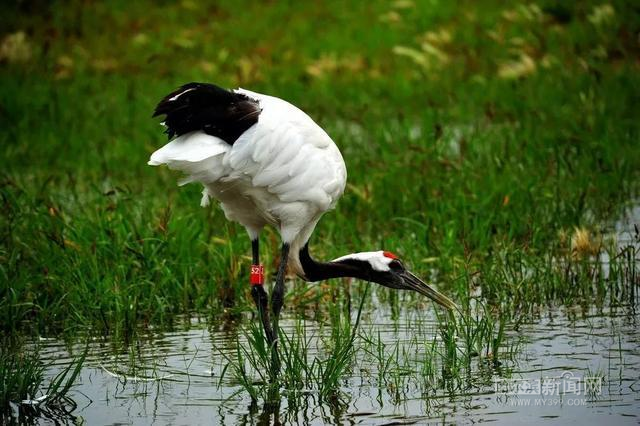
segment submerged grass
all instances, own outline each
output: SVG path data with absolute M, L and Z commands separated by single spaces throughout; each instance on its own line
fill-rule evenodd
M 444 392 L 451 396 L 458 393 L 490 382 L 495 374 L 503 375 L 509 373 L 501 367 L 512 360 L 518 341 L 514 336 L 507 337 L 505 333 L 506 319 L 490 312 L 486 306 L 479 302 L 472 309 L 468 309 L 466 315 L 438 315 L 429 329 L 423 329 L 421 320 L 408 325 L 411 333 L 407 340 L 391 342 L 382 338 L 379 332 L 375 334 L 364 332 L 360 334 L 363 343 L 362 348 L 377 368 L 377 386 L 396 395 L 392 398 L 398 401 L 407 400 L 407 395 L 402 394 L 401 389 L 419 389 L 423 395 L 431 395 Z
M 303 321 L 297 321 L 292 336 L 281 329 L 278 350 L 280 367 L 278 372 L 274 370 L 272 348 L 268 346 L 262 328 L 255 323 L 251 323 L 245 333 L 246 345 L 238 341 L 234 357 L 221 353 L 228 363 L 223 370 L 217 386 L 221 384 L 230 368 L 236 382 L 244 388 L 254 401 L 261 398 L 267 401 L 275 402 L 280 400 L 279 392 L 282 388 L 290 399 L 295 399 L 306 393 L 317 393 L 320 401 L 340 398 L 340 384 L 354 359 L 355 343 L 363 309 L 367 294 L 367 286 L 361 296 L 355 320 L 352 324 L 350 312 L 335 315 L 331 327 L 331 339 L 325 341 L 322 348 L 311 346 L 312 339 L 307 334 Z M 318 353 L 312 357 L 311 352 Z
M 508 376 L 519 342 L 517 335 L 506 336 L 507 319 L 476 299 L 467 307 L 465 315 L 445 314 L 436 316 L 435 322 L 425 322 L 420 318 L 409 321 L 405 326 L 412 332 L 399 340 L 389 341 L 381 336 L 381 330 L 359 327 L 366 297 L 366 290 L 361 297 L 354 320 L 346 313 L 334 317 L 328 326 L 331 339 L 325 340 L 307 334 L 306 321 L 297 319 L 290 333 L 282 330 L 279 349 L 282 369 L 279 375 L 272 374 L 272 353 L 266 345 L 262 329 L 255 323 L 250 323 L 245 335 L 246 343 L 238 340 L 234 354 L 222 354 L 227 361 L 217 385 L 224 383 L 238 383 L 254 401 L 263 401 L 268 404 L 278 404 L 283 392 L 290 406 L 298 406 L 307 394 L 317 395 L 320 403 L 336 404 L 344 397 L 344 388 L 350 386 L 347 378 L 357 377 L 368 378 L 374 389 L 387 393 L 386 399 L 379 394 L 378 401 L 389 400 L 397 404 L 407 400 L 417 390 L 425 397 L 444 394 L 450 396 L 491 384 L 495 375 Z
M 18 403 L 23 400 L 26 400 L 37 397 L 42 385 L 44 371 L 44 367 L 41 363 L 37 353 L 30 352 L 21 354 L 14 351 L 9 351 L 3 347 L 0 356 L 0 383 L 2 383 L 1 394 L 2 412 L 5 413 L 9 412 L 11 402 Z
M 19 349 L 10 344 L 4 343 L 0 348 L 0 420 L 10 422 L 14 413 L 33 414 L 40 410 L 64 411 L 75 409 L 75 402 L 67 396 L 79 375 L 84 363 L 87 353 L 87 349 L 73 360 L 54 377 L 50 380 L 48 386 L 44 387 L 46 366 L 42 363 L 37 350 L 29 350 Z

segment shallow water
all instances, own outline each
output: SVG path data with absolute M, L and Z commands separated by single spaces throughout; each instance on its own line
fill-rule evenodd
M 411 378 L 402 382 L 403 388 L 398 391 L 379 386 L 376 376 L 378 365 L 365 354 L 359 353 L 357 365 L 352 374 L 345 379 L 343 390 L 346 396 L 341 403 L 318 405 L 318 395 L 312 392 L 299 398 L 297 407 L 290 407 L 284 396 L 279 411 L 279 422 L 288 423 L 391 424 L 441 422 L 470 423 L 494 421 L 502 423 L 527 422 L 534 423 L 547 419 L 561 419 L 563 423 L 637 423 L 640 419 L 640 339 L 637 313 L 630 307 L 573 318 L 562 312 L 548 312 L 536 323 L 522 324 L 518 332 L 509 332 L 525 337 L 516 357 L 493 371 L 490 380 L 483 378 L 470 387 L 450 393 L 443 389 L 424 397 Z M 84 419 L 89 424 L 252 424 L 274 419 L 273 415 L 252 403 L 246 392 L 226 379 L 217 387 L 224 359 L 214 347 L 223 351 L 230 350 L 236 343 L 232 333 L 207 330 L 196 325 L 191 330 L 162 334 L 139 343 L 137 369 L 133 375 L 127 349 L 116 351 L 107 345 L 93 343 L 83 371 L 72 395 L 78 406 L 65 421 Z M 402 317 L 393 322 L 386 312 L 380 313 L 366 329 L 381 332 L 382 340 L 412 347 L 412 331 L 401 324 L 415 324 L 416 319 Z M 538 380 L 557 378 L 558 390 L 545 396 L 542 391 L 530 395 L 504 395 L 503 382 L 493 383 L 501 378 L 500 370 L 535 387 Z M 41 356 L 61 367 L 70 361 L 64 343 L 54 340 L 41 342 Z M 583 395 L 562 388 L 588 375 L 604 377 L 600 394 Z M 435 328 L 433 320 L 426 319 L 421 333 Z M 310 322 L 308 331 L 319 331 Z M 294 333 L 289 326 L 286 333 Z
M 89 353 L 77 384 L 70 395 L 77 405 L 68 415 L 43 412 L 34 422 L 84 422 L 88 424 L 259 424 L 278 423 L 327 424 L 402 424 L 495 422 L 505 424 L 551 421 L 586 424 L 637 424 L 640 420 L 640 332 L 638 328 L 638 297 L 636 293 L 628 305 L 614 308 L 546 309 L 534 320 L 507 331 L 505 352 L 516 344 L 518 349 L 491 366 L 475 364 L 469 374 L 460 381 L 451 380 L 425 387 L 419 374 L 404 374 L 396 369 L 380 375 L 380 360 L 368 353 L 362 338 L 357 339 L 356 361 L 342 383 L 342 399 L 319 403 L 319 393 L 312 389 L 294 398 L 284 389 L 279 407 L 266 407 L 253 403 L 248 395 L 233 379 L 232 373 L 220 378 L 227 362 L 223 354 L 233 357 L 238 337 L 243 344 L 243 333 L 231 322 L 211 330 L 195 319 L 173 332 L 160 332 L 144 336 L 127 346 L 97 340 L 90 342 Z M 372 338 L 379 336 L 386 346 L 385 356 L 401 359 L 398 364 L 419 372 L 428 356 L 428 343 L 440 336 L 433 310 L 404 309 L 395 317 L 388 308 L 363 313 L 360 334 Z M 46 373 L 52 376 L 71 361 L 68 344 L 55 339 L 43 339 L 37 342 L 42 360 L 53 365 Z M 640 207 L 634 207 L 623 220 L 611 226 L 621 245 L 639 244 L 633 225 L 639 222 Z M 303 322 L 311 345 L 311 356 L 323 357 L 320 337 L 330 337 L 330 330 L 309 319 Z M 296 334 L 294 319 L 284 318 L 282 327 L 289 337 Z M 76 345 L 71 347 L 76 355 L 85 347 Z M 585 392 L 585 379 L 591 384 L 590 392 Z

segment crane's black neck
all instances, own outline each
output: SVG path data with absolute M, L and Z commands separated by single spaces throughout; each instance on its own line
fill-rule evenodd
M 348 259 L 340 262 L 318 262 L 311 257 L 307 242 L 299 253 L 299 259 L 305 275 L 306 280 L 312 282 L 341 277 L 351 277 L 366 280 L 372 280 L 372 271 L 362 262 Z

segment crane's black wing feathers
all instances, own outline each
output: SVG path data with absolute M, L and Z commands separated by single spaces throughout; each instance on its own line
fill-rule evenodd
M 153 116 L 166 115 L 164 122 L 169 139 L 193 131 L 200 130 L 210 135 L 218 137 L 232 145 L 243 133 L 257 122 L 261 111 L 258 101 L 240 93 L 236 93 L 219 87 L 213 84 L 192 82 L 182 86 L 162 99 L 155 109 Z

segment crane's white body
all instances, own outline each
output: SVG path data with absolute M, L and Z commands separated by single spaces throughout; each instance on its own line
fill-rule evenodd
M 198 182 L 204 185 L 202 205 L 207 205 L 210 198 L 218 200 L 227 218 L 243 225 L 252 239 L 257 238 L 261 229 L 266 225 L 271 225 L 279 231 L 283 242 L 290 245 L 289 266 L 299 275 L 304 276 L 298 257 L 299 250 L 308 240 L 322 214 L 335 206 L 346 185 L 346 167 L 340 151 L 328 135 L 307 114 L 284 100 L 241 89 L 235 90 L 258 101 L 262 110 L 257 123 L 244 132 L 232 145 L 219 138 L 200 131 L 191 132 L 178 137 L 151 155 L 149 165 L 167 164 L 170 168 L 184 172 L 186 176 L 181 183 Z

